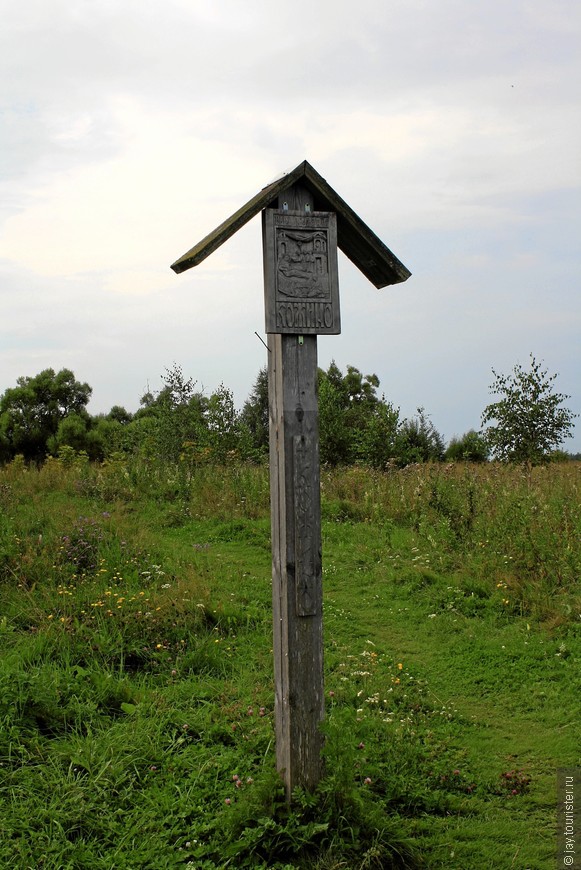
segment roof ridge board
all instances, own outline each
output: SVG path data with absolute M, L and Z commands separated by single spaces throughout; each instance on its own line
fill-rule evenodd
M 304 179 L 314 194 L 327 206 L 324 211 L 334 210 L 337 215 L 337 245 L 377 288 L 407 280 L 411 273 L 372 230 L 314 168 L 308 161 L 304 159 L 295 169 L 272 182 L 260 191 L 174 263 L 171 267 L 177 274 L 199 264 L 257 214 L 272 203 L 287 188 Z
M 396 273 L 399 281 L 405 281 L 412 274 L 389 248 L 349 205 L 308 162 L 304 160 L 305 176 L 313 185 L 319 189 L 321 194 L 328 199 L 330 204 L 337 213 L 337 242 L 340 249 L 361 269 L 361 264 L 351 256 L 350 249 L 341 231 L 345 221 L 352 229 L 363 237 L 368 244 L 377 248 Z M 378 284 L 370 278 L 377 288 L 387 285 L 384 283 Z

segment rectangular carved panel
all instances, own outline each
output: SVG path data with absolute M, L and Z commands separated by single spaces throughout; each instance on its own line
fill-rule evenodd
M 337 239 L 336 216 L 334 212 L 290 212 L 267 209 L 263 213 L 266 333 L 284 334 L 340 334 L 340 323 L 337 259 Z

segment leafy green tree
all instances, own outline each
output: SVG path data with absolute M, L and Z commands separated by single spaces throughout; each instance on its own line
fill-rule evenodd
M 376 468 L 386 468 L 393 460 L 396 449 L 397 435 L 399 424 L 399 410 L 382 398 L 369 409 L 369 414 L 365 425 L 360 432 L 357 443 L 358 458 L 360 462 Z
M 180 367 L 175 365 L 166 371 L 163 389 L 157 394 L 147 391 L 141 401 L 141 408 L 128 423 L 123 425 L 126 443 L 135 445 L 135 449 L 146 459 L 179 467 L 187 479 L 197 463 L 244 457 L 251 453 L 250 438 L 247 426 L 243 424 L 235 407 L 232 392 L 222 384 L 209 397 L 196 390 L 196 382 L 184 376 Z
M 489 424 L 484 433 L 488 444 L 496 459 L 533 465 L 541 464 L 549 459 L 552 450 L 562 443 L 566 437 L 571 437 L 576 415 L 564 406 L 563 402 L 570 397 L 555 391 L 554 384 L 558 374 L 549 375 L 531 353 L 530 358 L 530 370 L 525 370 L 518 363 L 510 375 L 502 375 L 492 369 L 495 379 L 490 388 L 490 392 L 501 397 L 498 401 L 488 405 L 482 413 L 482 424 Z
M 347 367 L 345 376 L 333 360 L 327 371 L 319 370 L 319 380 L 318 384 L 319 400 L 320 453 L 322 461 L 332 465 L 343 464 L 350 464 L 356 461 L 358 452 L 358 442 L 366 422 L 369 411 L 377 402 L 376 386 L 380 383 L 375 375 L 364 377 L 360 371 L 351 365 Z
M 351 463 L 353 454 L 351 441 L 353 433 L 349 431 L 344 415 L 348 405 L 342 387 L 342 375 L 333 362 L 328 371 L 319 370 L 318 392 L 319 412 L 319 433 L 321 462 L 333 465 Z
M 62 420 L 55 436 L 51 436 L 48 442 L 49 452 L 54 455 L 60 455 L 61 447 L 69 447 L 78 453 L 84 451 L 91 460 L 101 461 L 116 452 L 131 452 L 131 443 L 126 437 L 128 426 L 103 415 L 93 417 L 77 415 L 73 413 Z
M 185 378 L 180 367 L 175 365 L 166 370 L 163 389 L 156 395 L 149 391 L 141 398 L 141 407 L 127 427 L 134 439 L 134 443 L 142 453 L 163 463 L 179 464 L 185 444 L 198 446 L 206 442 L 207 428 L 203 418 L 208 401 L 201 393 L 196 391 L 196 383 L 190 378 Z
M 0 416 L 0 463 L 4 463 L 10 461 L 15 454 L 13 453 L 10 442 L 5 432 L 3 430 L 2 419 Z
M 459 438 L 452 438 L 445 452 L 445 459 L 451 461 L 486 462 L 489 456 L 490 450 L 485 438 L 482 434 L 472 429 Z
M 130 423 L 134 416 L 122 406 L 114 405 L 106 416 L 106 420 L 117 422 L 123 425 Z
M 400 412 L 376 393 L 380 383 L 376 374 L 363 375 L 356 367 L 349 365 L 344 376 L 333 361 L 327 371 L 319 370 L 319 384 L 320 452 L 322 461 L 333 465 L 359 462 L 377 467 L 385 466 L 393 454 Z
M 56 436 L 61 423 L 69 414 L 74 414 L 81 418 L 89 419 L 86 409 L 92 390 L 88 384 L 77 381 L 72 371 L 63 369 L 57 373 L 50 367 L 34 377 L 18 377 L 16 387 L 7 389 L 0 399 L 0 439 L 5 453 L 11 456 L 21 454 L 28 460 L 40 461 L 46 456 L 49 449 L 49 440 Z
M 434 462 L 441 461 L 444 457 L 444 442 L 441 435 L 436 429 L 423 408 L 418 408 L 417 417 L 406 419 L 400 424 L 395 443 L 395 458 L 398 465 L 403 466 L 410 464 L 424 462 Z
M 233 393 L 222 384 L 210 396 L 205 407 L 204 420 L 207 429 L 206 442 L 210 450 L 210 457 L 223 462 L 226 458 L 241 454 L 242 429 L 240 423 L 240 417 L 235 408 Z
M 88 436 L 90 420 L 89 415 L 83 415 L 73 412 L 62 419 L 58 426 L 57 432 L 49 437 L 47 444 L 48 451 L 53 455 L 57 455 L 60 447 L 65 446 L 69 446 L 78 452 L 87 449 Z
M 269 410 L 268 387 L 268 374 L 267 367 L 262 367 L 258 374 L 252 390 L 241 411 L 241 422 L 247 427 L 252 447 L 259 457 L 268 455 L 269 439 Z

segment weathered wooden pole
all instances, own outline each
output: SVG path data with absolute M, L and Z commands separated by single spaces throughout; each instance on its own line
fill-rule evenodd
M 283 777 L 288 801 L 295 786 L 314 790 L 322 774 L 320 725 L 324 715 L 321 532 L 317 380 L 317 335 L 340 333 L 337 252 L 338 245 L 377 288 L 408 279 L 410 272 L 306 160 L 291 172 L 271 183 L 171 266 L 178 273 L 197 265 L 261 210 L 263 219 L 265 318 L 268 347 L 274 658 L 277 767 Z
M 275 717 L 277 768 L 283 777 L 288 799 L 295 785 L 311 790 L 317 785 L 322 773 L 320 725 L 324 715 L 322 588 L 317 392 L 317 336 L 269 335 L 269 358 L 270 464 L 273 604 L 273 644 L 275 679 Z
M 266 329 L 269 334 L 268 348 L 273 609 L 273 644 L 275 679 L 275 717 L 277 766 L 282 775 L 288 801 L 296 785 L 313 791 L 322 776 L 322 737 L 320 726 L 324 716 L 323 644 L 319 437 L 317 383 L 317 334 L 323 331 L 337 333 L 340 327 L 336 254 L 336 225 L 335 214 L 314 212 L 314 195 L 300 184 L 294 184 L 280 193 L 277 210 L 263 210 L 263 237 Z

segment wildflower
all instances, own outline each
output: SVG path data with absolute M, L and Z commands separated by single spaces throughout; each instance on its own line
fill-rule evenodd
M 361 741 L 358 745 L 358 749 L 362 750 L 363 749 L 365 748 L 365 744 L 362 742 Z
M 329 697 L 331 697 L 331 698 L 335 696 L 335 695 L 334 691 L 329 691 Z
M 367 785 L 371 785 L 372 783 L 372 781 L 370 777 L 366 777 L 364 780 L 364 784 Z
M 225 801 L 224 801 L 227 806 L 230 806 L 231 804 L 231 800 L 230 798 L 226 798 Z
M 399 668 L 397 669 L 401 671 L 403 668 L 403 663 L 398 663 L 397 667 Z

